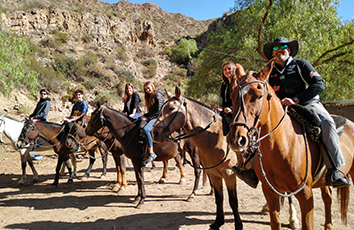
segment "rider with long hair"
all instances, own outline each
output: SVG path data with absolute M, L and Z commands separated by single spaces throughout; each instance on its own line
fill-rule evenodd
M 145 134 L 145 136 L 148 146 L 149 155 L 145 163 L 146 164 L 154 160 L 157 156 L 154 152 L 153 149 L 153 140 L 151 134 L 151 130 L 152 130 L 162 106 L 164 102 L 163 94 L 161 90 L 162 89 L 155 89 L 155 87 L 152 82 L 146 82 L 144 85 L 145 98 L 145 102 L 147 109 L 147 113 L 146 113 L 138 119 L 147 121 L 147 124 L 143 127 L 143 131 Z
M 125 87 L 124 100 L 124 107 L 123 112 L 129 114 L 127 115 L 133 119 L 138 119 L 141 115 L 141 110 L 139 106 L 139 104 L 141 101 L 138 93 L 134 92 L 134 88 L 132 84 L 130 83 L 126 83 Z

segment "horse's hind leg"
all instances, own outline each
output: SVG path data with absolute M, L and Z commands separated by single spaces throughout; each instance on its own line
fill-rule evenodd
M 300 227 L 299 221 L 297 217 L 297 213 L 292 200 L 292 196 L 288 197 L 289 205 L 289 222 L 291 229 L 299 229 Z
M 178 169 L 179 167 L 181 177 L 179 183 L 180 184 L 184 183 L 186 180 L 185 181 L 185 176 L 183 164 L 181 155 L 179 154 L 174 157 L 176 158 L 174 158 L 177 164 Z
M 324 229 L 327 230 L 331 230 L 333 229 L 331 213 L 332 198 L 332 194 L 331 190 L 329 186 L 326 186 L 321 188 L 321 193 L 322 199 L 324 203 L 325 209 L 325 218 Z
M 158 183 L 162 184 L 165 183 L 166 180 L 168 176 L 168 159 L 167 161 L 163 161 L 163 172 L 161 177 L 158 182 Z
M 30 152 L 29 149 L 27 154 L 26 152 L 27 157 L 26 155 L 28 165 L 29 165 L 32 170 L 33 174 L 33 183 L 37 183 L 39 181 L 38 176 L 38 174 L 33 164 L 33 162 L 31 158 L 29 152 Z
M 72 169 L 70 161 L 70 159 L 66 159 L 68 160 L 65 160 L 65 164 L 69 172 L 69 178 L 67 183 L 71 183 L 73 182 L 73 178 L 74 178 L 76 174 L 75 173 Z
M 18 184 L 20 186 L 24 185 L 24 183 L 26 179 L 26 171 L 27 157 L 24 152 L 23 155 L 20 149 L 21 162 L 22 176 Z

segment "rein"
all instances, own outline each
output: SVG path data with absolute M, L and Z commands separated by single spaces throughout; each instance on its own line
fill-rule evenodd
M 285 107 L 283 116 L 280 120 L 276 127 L 266 134 L 260 138 L 261 128 L 258 129 L 255 127 L 258 122 L 260 115 L 262 114 L 265 102 L 265 96 L 268 91 L 268 108 L 269 106 L 268 114 L 269 117 L 271 107 L 270 103 L 270 99 L 273 95 L 269 92 L 267 83 L 262 81 L 255 81 L 249 82 L 243 86 L 239 85 L 240 89 L 236 99 L 234 107 L 235 108 L 239 98 L 240 105 L 238 111 L 233 120 L 233 125 L 241 125 L 245 126 L 248 130 L 249 146 L 248 144 L 247 153 L 252 152 L 248 156 L 246 160 L 242 165 L 245 165 L 252 160 L 256 153 L 258 157 L 260 164 L 262 174 L 266 182 L 271 189 L 277 194 L 283 197 L 290 197 L 295 195 L 303 189 L 308 179 L 309 173 L 309 153 L 308 146 L 307 137 L 305 129 L 305 125 L 303 122 L 303 128 L 304 132 L 303 134 L 305 142 L 306 154 L 306 172 L 305 179 L 301 187 L 295 191 L 290 193 L 284 194 L 275 189 L 275 188 L 269 181 L 264 170 L 263 164 L 261 158 L 262 158 L 262 154 L 260 150 L 261 141 L 272 134 L 276 130 L 278 129 L 285 119 L 287 114 L 288 106 Z M 240 115 L 241 111 L 245 109 L 244 94 L 246 94 L 249 89 L 249 85 L 253 83 L 258 83 L 263 84 L 264 88 L 262 106 L 260 111 L 256 118 L 252 127 L 250 128 L 247 123 L 247 119 L 245 113 L 243 113 L 244 115 L 245 122 L 235 122 L 236 118 Z
M 177 143 L 180 152 L 182 149 L 180 145 L 180 141 L 197 135 L 205 131 L 211 127 L 216 121 L 216 114 L 217 114 L 214 110 L 213 120 L 204 128 L 196 133 L 188 135 L 186 134 L 188 133 L 181 134 L 181 131 L 185 126 L 187 122 L 187 117 L 185 120 L 183 125 L 178 131 L 179 135 L 176 137 L 172 137 L 171 133 L 170 135 L 169 133 L 169 139 L 168 137 L 167 141 L 171 140 Z M 154 125 L 154 127 L 163 128 L 163 130 L 167 132 L 170 130 L 170 126 L 175 119 L 177 115 L 178 111 L 179 111 L 183 104 L 185 104 L 186 116 L 186 118 L 188 113 L 187 106 L 187 102 L 184 100 L 183 102 L 175 97 L 173 97 L 165 102 L 161 108 L 161 114 L 164 118 L 163 112 L 163 108 L 170 100 L 174 99 L 178 100 L 180 104 L 172 119 L 170 121 L 166 127 L 164 120 L 165 119 L 162 120 L 163 126 Z M 230 146 L 228 145 L 227 151 L 225 156 L 220 162 L 215 165 L 206 168 L 202 167 L 197 167 L 193 165 L 190 161 L 185 158 L 187 157 L 184 158 L 189 165 L 196 169 L 211 169 L 216 167 L 222 164 L 227 158 L 229 154 L 230 150 Z

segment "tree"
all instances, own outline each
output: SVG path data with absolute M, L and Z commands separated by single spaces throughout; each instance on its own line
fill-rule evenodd
M 354 65 L 353 61 L 354 25 L 353 21 L 342 24 L 336 15 L 337 11 L 335 5 L 340 1 L 332 0 L 235 0 L 235 13 L 229 16 L 233 24 L 226 26 L 220 22 L 219 29 L 208 36 L 208 46 L 199 56 L 199 65 L 195 75 L 190 82 L 188 90 L 189 96 L 200 97 L 206 94 L 218 92 L 221 80 L 221 66 L 224 61 L 228 60 L 242 64 L 246 70 L 260 70 L 268 61 L 262 51 L 264 44 L 280 36 L 298 40 L 300 44 L 300 50 L 296 57 L 306 59 L 313 65 L 323 78 L 326 89 L 321 95 L 323 101 L 340 100 L 354 98 L 353 81 Z
M 3 95 L 7 95 L 11 92 L 14 87 L 18 87 L 25 86 L 31 93 L 37 90 L 38 83 L 37 81 L 38 73 L 29 69 L 28 66 L 31 60 L 29 56 L 31 53 L 27 42 L 23 39 L 15 36 L 13 32 L 3 29 L 0 24 L 0 84 L 4 87 L 0 87 L 0 91 Z
M 187 63 L 186 64 L 196 55 L 199 50 L 198 50 L 196 41 L 193 39 L 188 39 L 182 38 L 179 43 L 177 49 L 173 49 L 172 52 L 172 54 L 181 59 L 183 63 Z

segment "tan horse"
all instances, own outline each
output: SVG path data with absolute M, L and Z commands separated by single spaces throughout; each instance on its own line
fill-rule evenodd
M 315 181 L 313 177 L 320 160 L 320 153 L 318 145 L 304 137 L 303 126 L 286 114 L 280 100 L 267 82 L 272 66 L 271 62 L 259 73 L 251 71 L 246 74 L 242 67 L 238 64 L 237 78 L 234 82 L 234 89 L 231 95 L 233 102 L 233 123 L 228 138 L 228 142 L 233 150 L 244 160 L 248 157 L 250 151 L 259 151 L 254 160 L 254 169 L 262 184 L 262 188 L 270 210 L 271 229 L 281 229 L 279 214 L 280 209 L 279 196 L 283 193 L 293 193 L 300 203 L 302 218 L 302 229 L 313 229 L 314 203 L 312 188 L 321 188 L 322 196 L 325 206 L 325 229 L 333 229 L 331 218 L 331 199 L 332 195 L 329 187 L 325 185 L 324 173 L 319 180 Z M 353 157 L 354 141 L 353 135 L 354 131 L 354 123 L 347 120 L 344 126 L 343 134 L 340 136 L 341 148 L 343 152 L 346 164 L 339 170 L 354 177 Z M 346 222 L 346 215 L 348 206 L 349 188 L 339 188 L 338 192 L 341 196 L 341 207 L 342 221 Z
M 236 177 L 231 168 L 237 162 L 235 153 L 228 149 L 225 136 L 223 136 L 221 117 L 208 107 L 199 102 L 181 96 L 179 88 L 177 86 L 175 97 L 168 100 L 162 108 L 153 130 L 153 137 L 155 141 L 161 142 L 170 139 L 170 135 L 174 132 L 182 130 L 186 133 L 198 148 L 200 160 L 204 168 L 208 169 L 208 174 L 214 189 L 217 208 L 217 214 L 215 222 L 211 225 L 211 229 L 219 229 L 224 223 L 223 200 L 223 180 L 225 181 L 229 196 L 229 203 L 233 211 L 235 222 L 235 229 L 242 229 L 242 224 L 238 209 L 238 203 L 236 191 Z

